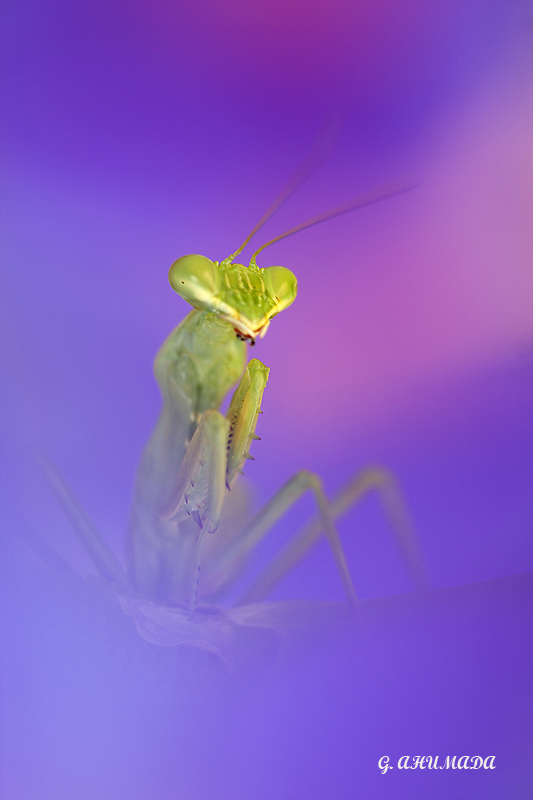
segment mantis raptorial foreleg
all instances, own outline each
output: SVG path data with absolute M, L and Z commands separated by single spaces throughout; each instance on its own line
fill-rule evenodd
M 203 535 L 214 533 L 218 527 L 227 490 L 238 473 L 247 454 L 250 442 L 255 435 L 255 427 L 269 370 L 257 359 L 251 359 L 235 392 L 226 417 L 214 409 L 207 409 L 201 415 L 192 437 L 187 446 L 164 502 L 158 508 L 155 523 L 160 534 L 153 547 L 152 539 L 142 535 L 141 529 L 135 538 L 137 571 L 136 576 L 137 585 L 144 590 L 193 608 L 195 605 Z M 143 551 L 148 542 L 152 551 L 145 556 Z
M 203 414 L 187 449 L 177 476 L 175 496 L 169 509 L 161 514 L 163 519 L 174 520 L 179 524 L 175 528 L 177 536 L 180 528 L 190 515 L 197 526 L 187 534 L 190 540 L 188 564 L 184 565 L 184 550 L 180 550 L 179 556 L 181 564 L 172 570 L 172 575 L 179 577 L 173 588 L 173 595 L 190 607 L 191 611 L 195 607 L 202 542 L 206 533 L 212 533 L 218 527 L 225 495 L 226 470 L 229 423 L 218 411 L 208 410 Z
M 227 462 L 227 447 L 230 426 L 228 420 L 216 410 L 207 410 L 202 416 L 191 440 L 188 445 L 176 479 L 176 483 L 171 500 L 167 508 L 161 511 L 161 518 L 169 520 L 174 519 L 179 523 L 191 516 L 200 529 L 212 534 L 219 525 L 225 495 Z
M 416 535 L 410 520 L 400 488 L 393 473 L 383 467 L 369 467 L 356 475 L 337 495 L 332 502 L 332 515 L 334 520 L 339 518 L 362 499 L 370 491 L 377 491 L 387 515 L 398 546 L 411 577 L 418 590 L 423 591 L 429 589 L 429 581 L 425 564 L 421 556 Z M 323 530 L 322 520 L 318 518 L 306 526 L 289 544 L 254 582 L 239 600 L 239 605 L 261 601 L 271 590 L 309 550 L 319 538 Z M 255 521 L 259 522 L 262 512 L 253 519 L 251 528 L 256 542 L 267 530 L 255 528 Z

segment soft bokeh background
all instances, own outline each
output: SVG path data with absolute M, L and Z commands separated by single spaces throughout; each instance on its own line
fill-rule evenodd
M 533 12 L 527 3 L 484 0 L 449 2 L 338 0 L 331 2 L 151 2 L 22 2 L 5 3 L 3 131 L 3 477 L 7 563 L 18 558 L 20 591 L 8 580 L 7 605 L 17 679 L 7 690 L 13 709 L 3 742 L 9 755 L 5 798 L 33 796 L 92 797 L 97 790 L 86 782 L 90 759 L 74 734 L 75 689 L 51 740 L 56 712 L 50 653 L 75 634 L 53 628 L 63 604 L 35 595 L 30 603 L 21 563 L 33 555 L 12 544 L 11 530 L 30 524 L 84 574 L 91 569 L 27 456 L 32 447 L 42 447 L 53 457 L 105 536 L 121 551 L 135 466 L 160 405 L 150 366 L 161 341 L 188 311 L 166 282 L 167 267 L 177 256 L 194 251 L 219 260 L 236 249 L 310 148 L 324 121 L 339 115 L 342 123 L 333 154 L 259 234 L 257 243 L 387 180 L 406 179 L 418 189 L 291 237 L 261 254 L 260 265 L 283 264 L 297 273 L 300 289 L 296 304 L 277 319 L 253 353 L 271 368 L 253 461 L 246 469 L 260 502 L 301 466 L 318 471 L 331 493 L 366 463 L 381 462 L 395 469 L 404 487 L 436 588 L 510 576 L 531 569 L 532 486 L 532 112 L 531 49 Z M 94 730 L 117 728 L 92 778 L 115 798 L 215 796 L 172 773 L 172 756 L 162 762 L 150 750 L 133 789 L 127 781 L 139 744 L 132 733 L 129 750 L 123 704 L 112 715 L 102 697 L 91 706 Z M 369 498 L 344 521 L 342 530 L 358 593 L 367 598 L 404 593 L 410 589 L 376 500 Z M 382 747 L 379 730 L 392 730 L 391 757 L 403 754 L 401 711 L 380 707 L 377 688 L 368 703 L 336 697 L 350 719 L 375 720 L 375 748 L 353 774 L 339 761 L 337 796 L 353 797 L 375 771 Z M 327 547 L 320 545 L 277 591 L 276 598 L 341 599 L 342 593 Z M 335 715 L 324 699 L 316 714 L 304 715 L 291 741 L 306 731 L 307 745 L 285 762 L 271 745 L 278 797 L 299 797 L 314 729 L 317 743 Z M 523 752 L 525 733 L 509 710 L 510 697 L 487 726 L 475 702 L 459 720 L 437 721 L 431 731 L 448 730 L 447 752 L 455 752 L 454 730 L 459 730 L 487 731 L 486 755 L 518 729 L 515 752 Z M 237 711 L 231 735 L 238 741 L 281 730 L 291 680 L 278 676 L 271 694 L 280 698 L 280 719 L 259 714 L 246 737 Z M 248 752 L 242 781 L 226 776 L 220 796 L 261 796 L 261 757 L 252 769 Z M 251 570 L 263 565 L 311 508 L 303 502 L 260 549 Z M 527 796 L 519 756 L 498 785 L 484 783 L 481 796 Z M 508 643 L 497 670 L 503 685 L 516 684 L 512 665 L 521 659 Z M 459 797 L 482 789 L 470 775 L 469 788 L 436 782 L 432 796 Z M 392 781 L 360 796 L 415 797 L 423 785 L 392 789 Z M 416 703 L 409 726 L 413 751 L 429 739 Z M 348 735 L 333 725 L 326 761 L 340 741 L 355 741 L 369 730 L 363 724 Z M 479 649 L 489 640 L 498 602 L 488 596 Z M 464 673 L 467 656 L 457 669 L 467 693 L 480 683 L 480 672 Z M 33 610 L 44 602 L 50 637 L 44 640 Z M 331 673 L 315 664 L 303 682 L 308 688 Z M 196 758 L 211 724 L 205 721 L 192 736 Z M 64 654 L 63 684 L 71 679 L 77 661 Z M 220 751 L 212 762 L 212 776 L 232 759 Z M 434 641 L 424 631 L 412 647 L 422 652 Z M 172 743 L 171 729 L 155 723 L 152 731 Z M 390 667 L 387 680 L 400 682 L 401 668 Z M 436 684 L 426 699 L 430 707 L 439 691 Z M 39 634 L 26 638 L 31 619 Z

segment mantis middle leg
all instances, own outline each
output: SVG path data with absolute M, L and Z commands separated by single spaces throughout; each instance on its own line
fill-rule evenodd
M 397 480 L 393 473 L 382 467 L 372 466 L 357 474 L 339 493 L 329 505 L 320 488 L 323 500 L 329 507 L 325 523 L 321 513 L 294 538 L 254 582 L 239 600 L 238 605 L 262 601 L 270 591 L 308 551 L 325 531 L 332 548 L 348 598 L 352 603 L 356 601 L 356 596 L 334 522 L 362 499 L 369 491 L 377 491 L 390 523 L 395 539 L 414 584 L 421 591 L 429 589 L 429 581 L 426 568 L 408 512 Z M 320 483 L 316 475 L 304 471 L 295 475 L 251 520 L 239 540 L 215 566 L 221 589 L 227 582 L 222 579 L 227 569 L 235 577 L 230 565 L 242 563 L 245 557 L 283 514 L 303 493 L 304 489 Z M 330 520 L 333 529 L 325 527 Z

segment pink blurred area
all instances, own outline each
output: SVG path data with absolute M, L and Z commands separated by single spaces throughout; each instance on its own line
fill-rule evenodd
M 460 21 L 476 15 L 475 3 L 464 9 L 460 3 L 425 3 L 415 0 L 401 4 L 390 0 L 380 0 L 374 3 L 339 0 L 332 2 L 235 2 L 223 3 L 218 0 L 204 0 L 200 3 L 158 3 L 138 8 L 139 15 L 131 15 L 125 7 L 129 28 L 138 32 L 142 46 L 152 50 L 154 57 L 171 71 L 178 63 L 180 70 L 190 68 L 209 83 L 229 86 L 233 94 L 253 84 L 258 94 L 270 86 L 285 92 L 296 87 L 305 94 L 316 93 L 318 87 L 354 84 L 353 75 L 357 71 L 357 90 L 369 93 L 401 80 L 417 71 L 426 59 L 436 57 L 429 42 L 443 44 L 448 32 Z M 193 34 L 190 40 L 182 34 L 185 29 Z
M 533 241 L 531 219 L 533 176 L 529 130 L 531 111 L 518 92 L 512 94 L 504 84 L 497 97 L 482 98 L 453 128 L 445 145 L 432 155 L 432 164 L 411 194 L 389 200 L 390 207 L 364 210 L 365 220 L 343 220 L 341 233 L 311 232 L 292 246 L 299 249 L 300 276 L 305 294 L 310 273 L 319 288 L 307 309 L 302 304 L 291 313 L 297 336 L 305 341 L 295 361 L 284 359 L 278 370 L 284 369 L 284 385 L 290 386 L 285 403 L 292 417 L 324 420 L 328 427 L 356 428 L 362 418 L 366 424 L 379 425 L 384 412 L 395 422 L 416 399 L 416 391 L 431 382 L 519 359 L 531 348 L 533 333 Z

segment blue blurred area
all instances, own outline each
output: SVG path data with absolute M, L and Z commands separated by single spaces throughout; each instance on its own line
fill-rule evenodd
M 36 169 L 110 187 L 116 183 L 167 191 L 176 197 L 189 184 L 218 186 L 239 153 L 242 169 L 269 151 L 283 158 L 290 141 L 298 158 L 301 139 L 305 142 L 323 117 L 339 106 L 345 115 L 350 134 L 373 161 L 387 160 L 421 145 L 433 126 L 442 124 L 441 114 L 456 113 L 469 101 L 473 91 L 506 62 L 509 47 L 528 25 L 521 3 L 474 0 L 446 3 L 345 2 L 317 3 L 303 8 L 298 2 L 250 7 L 236 0 L 223 5 L 211 0 L 200 3 L 106 3 L 89 0 L 74 5 L 58 0 L 37 6 L 30 2 L 4 4 L 5 46 L 4 138 L 10 157 Z M 242 189 L 244 182 L 236 179 L 233 186 Z M 262 179 L 269 171 L 255 168 Z
M 3 657 L 2 793 L 9 798 L 123 798 L 129 800 L 184 797 L 213 798 L 313 798 L 365 796 L 403 800 L 415 797 L 496 799 L 506 795 L 525 800 L 531 793 L 531 674 L 533 650 L 528 628 L 532 609 L 531 576 L 523 576 L 443 590 L 426 597 L 413 595 L 370 601 L 363 605 L 363 626 L 340 621 L 325 627 L 317 623 L 306 634 L 278 641 L 249 633 L 241 642 L 237 670 L 229 675 L 212 655 L 186 647 L 161 648 L 142 641 L 109 592 L 94 582 L 85 583 L 67 570 L 61 575 L 28 567 L 28 551 L 11 558 L 11 572 L 2 589 L 9 612 L 2 617 Z M 446 756 L 495 756 L 495 770 L 398 770 L 399 757 L 430 755 L 444 767 Z M 395 768 L 383 776 L 378 770 L 378 759 L 387 754 Z
M 519 1 L 274 3 L 50 2 L 3 4 L 2 461 L 3 572 L 4 795 L 7 799 L 248 797 L 530 798 L 531 693 L 528 583 L 515 575 L 532 569 L 533 482 L 530 174 L 531 12 Z M 301 466 L 318 471 L 331 495 L 367 463 L 384 463 L 398 473 L 437 589 L 434 599 L 398 598 L 380 607 L 377 598 L 404 594 L 410 587 L 376 498 L 369 498 L 344 519 L 340 529 L 358 592 L 374 604 L 368 632 L 324 627 L 287 645 L 277 661 L 271 640 L 243 642 L 246 665 L 231 679 L 198 654 L 155 648 L 140 640 L 107 589 L 46 565 L 19 536 L 33 529 L 83 576 L 93 571 L 32 462 L 34 447 L 49 452 L 117 554 L 122 548 L 135 465 L 160 407 L 151 367 L 158 346 L 188 310 L 166 285 L 166 268 L 187 251 L 222 259 L 237 247 L 309 150 L 323 122 L 338 113 L 343 122 L 331 157 L 258 235 L 258 243 L 385 180 L 417 182 L 418 190 L 320 226 L 265 251 L 263 265 L 281 262 L 295 271 L 300 285 L 297 303 L 275 321 L 254 353 L 272 368 L 249 478 L 262 502 Z M 340 600 L 343 595 L 330 553 L 322 542 L 275 591 L 274 599 Z M 471 754 L 496 755 L 495 772 L 377 772 L 379 756 Z M 269 561 L 314 507 L 304 501 L 253 554 L 250 577 Z

